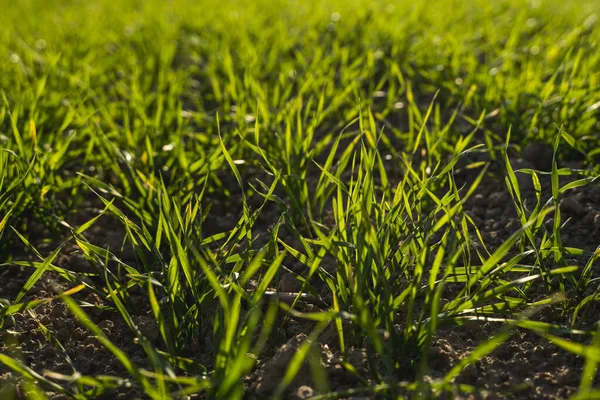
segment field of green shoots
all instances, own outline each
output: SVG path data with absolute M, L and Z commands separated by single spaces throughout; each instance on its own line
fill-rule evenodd
M 0 0 L 0 399 L 399 399 L 465 398 L 517 399 L 600 399 L 600 121 L 600 3 L 595 0 L 401 1 L 193 0 Z

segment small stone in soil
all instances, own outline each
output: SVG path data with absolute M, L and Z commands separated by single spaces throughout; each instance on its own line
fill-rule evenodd
M 291 360 L 303 342 L 307 341 L 307 335 L 303 334 L 298 334 L 278 349 L 275 355 L 265 362 L 265 363 L 258 372 L 259 375 L 257 380 L 256 389 L 257 393 L 261 394 L 272 393 L 283 377 Z M 311 379 L 310 366 L 306 363 L 301 367 L 293 381 L 296 384 L 301 385 L 310 383 Z
M 502 192 L 494 192 L 489 196 L 488 201 L 488 206 L 491 208 L 495 208 L 503 204 L 506 200 L 506 194 Z
M 487 205 L 487 201 L 484 195 L 480 193 L 478 193 L 473 196 L 473 204 L 478 207 L 483 207 Z
M 56 334 L 56 338 L 62 343 L 64 343 L 70 339 L 71 334 L 66 328 L 62 327 Z
M 304 385 L 299 387 L 296 391 L 295 395 L 295 399 L 301 400 L 308 399 L 314 396 L 314 392 L 312 388 L 309 386 Z
M 598 213 L 594 216 L 593 223 L 593 224 L 596 229 L 600 229 L 600 213 Z
M 297 292 L 300 288 L 300 286 L 297 280 L 290 273 L 284 272 L 281 277 L 279 284 L 279 290 L 282 292 Z
M 585 214 L 586 212 L 585 208 L 573 197 L 568 197 L 561 200 L 559 204 L 561 211 L 571 214 L 579 216 Z

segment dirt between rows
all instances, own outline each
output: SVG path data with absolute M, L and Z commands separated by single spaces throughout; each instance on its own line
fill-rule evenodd
M 580 381 L 584 361 L 580 358 L 560 349 L 534 333 L 516 328 L 507 342 L 460 374 L 456 381 L 477 387 L 478 393 L 468 395 L 457 393 L 453 398 L 520 399 L 563 399 L 575 394 Z M 16 315 L 0 332 L 0 353 L 16 357 L 33 370 L 54 378 L 61 373 L 65 380 L 76 371 L 84 375 L 104 375 L 128 377 L 123 367 L 87 330 L 80 326 L 59 300 Z M 465 210 L 479 228 L 486 246 L 493 250 L 521 226 L 502 176 L 489 175 L 484 179 L 474 195 L 465 205 Z M 260 358 L 255 369 L 246 379 L 248 399 L 262 399 L 273 393 L 298 347 L 312 331 L 314 324 L 290 317 L 277 333 L 277 343 Z M 566 222 L 562 230 L 563 244 L 593 252 L 600 246 L 600 185 L 594 183 L 571 191 L 562 199 L 560 207 Z M 481 322 L 469 325 L 439 330 L 431 347 L 427 379 L 441 378 L 478 345 L 500 329 L 499 323 Z M 151 369 L 150 361 L 126 323 L 116 313 L 100 308 L 106 302 L 96 294 L 85 290 L 74 297 L 84 302 L 84 309 L 107 336 L 139 366 Z M 336 332 L 333 326 L 328 326 L 318 339 L 317 347 L 330 391 L 341 391 L 361 387 L 355 376 L 342 367 Z M 103 216 L 86 234 L 91 242 L 104 248 L 119 249 L 124 234 L 119 223 Z M 31 272 L 27 269 L 11 266 L 0 268 L 0 298 L 14 300 Z M 304 364 L 283 398 L 306 399 L 318 392 L 319 382 L 315 382 L 309 366 Z M 48 272 L 29 292 L 25 299 L 46 298 L 71 286 L 54 273 Z M 0 399 L 27 398 L 22 381 L 4 366 L 0 366 Z M 134 320 L 142 332 L 153 343 L 160 346 L 158 331 L 141 298 Z M 85 259 L 71 247 L 64 250 L 55 261 L 56 265 L 78 272 L 86 270 Z M 562 313 L 558 306 L 550 306 L 535 315 L 537 320 L 570 326 L 569 313 Z M 361 375 L 370 369 L 365 348 L 359 346 L 348 349 L 348 359 Z M 529 156 L 524 152 L 513 160 L 515 168 L 548 168 L 548 160 Z M 121 386 L 96 397 L 100 399 L 128 399 L 141 396 L 135 387 Z M 518 174 L 527 207 L 534 208 L 535 194 L 528 175 Z M 600 318 L 599 307 L 593 302 L 583 320 L 589 329 Z M 199 349 L 191 358 L 210 363 L 210 350 Z M 234 213 L 224 214 L 220 224 L 223 228 L 236 222 Z M 542 176 L 543 193 L 546 199 L 551 191 L 549 176 Z M 359 392 L 346 396 L 356 400 L 380 397 Z M 473 172 L 457 175 L 458 183 L 473 180 Z M 69 397 L 45 387 L 50 398 L 61 399 Z M 573 257 L 572 264 L 583 266 L 587 259 Z M 268 228 L 275 221 L 268 217 L 259 224 Z M 304 311 L 316 311 L 319 307 L 308 303 Z M 545 288 L 539 288 L 539 298 L 549 295 Z M 119 254 L 124 261 L 134 258 L 133 254 Z M 544 227 L 551 229 L 552 222 L 545 222 Z M 597 262 L 593 269 L 596 277 L 598 266 Z M 575 162 L 570 166 L 577 168 L 581 166 Z M 447 295 L 452 296 L 450 284 Z

